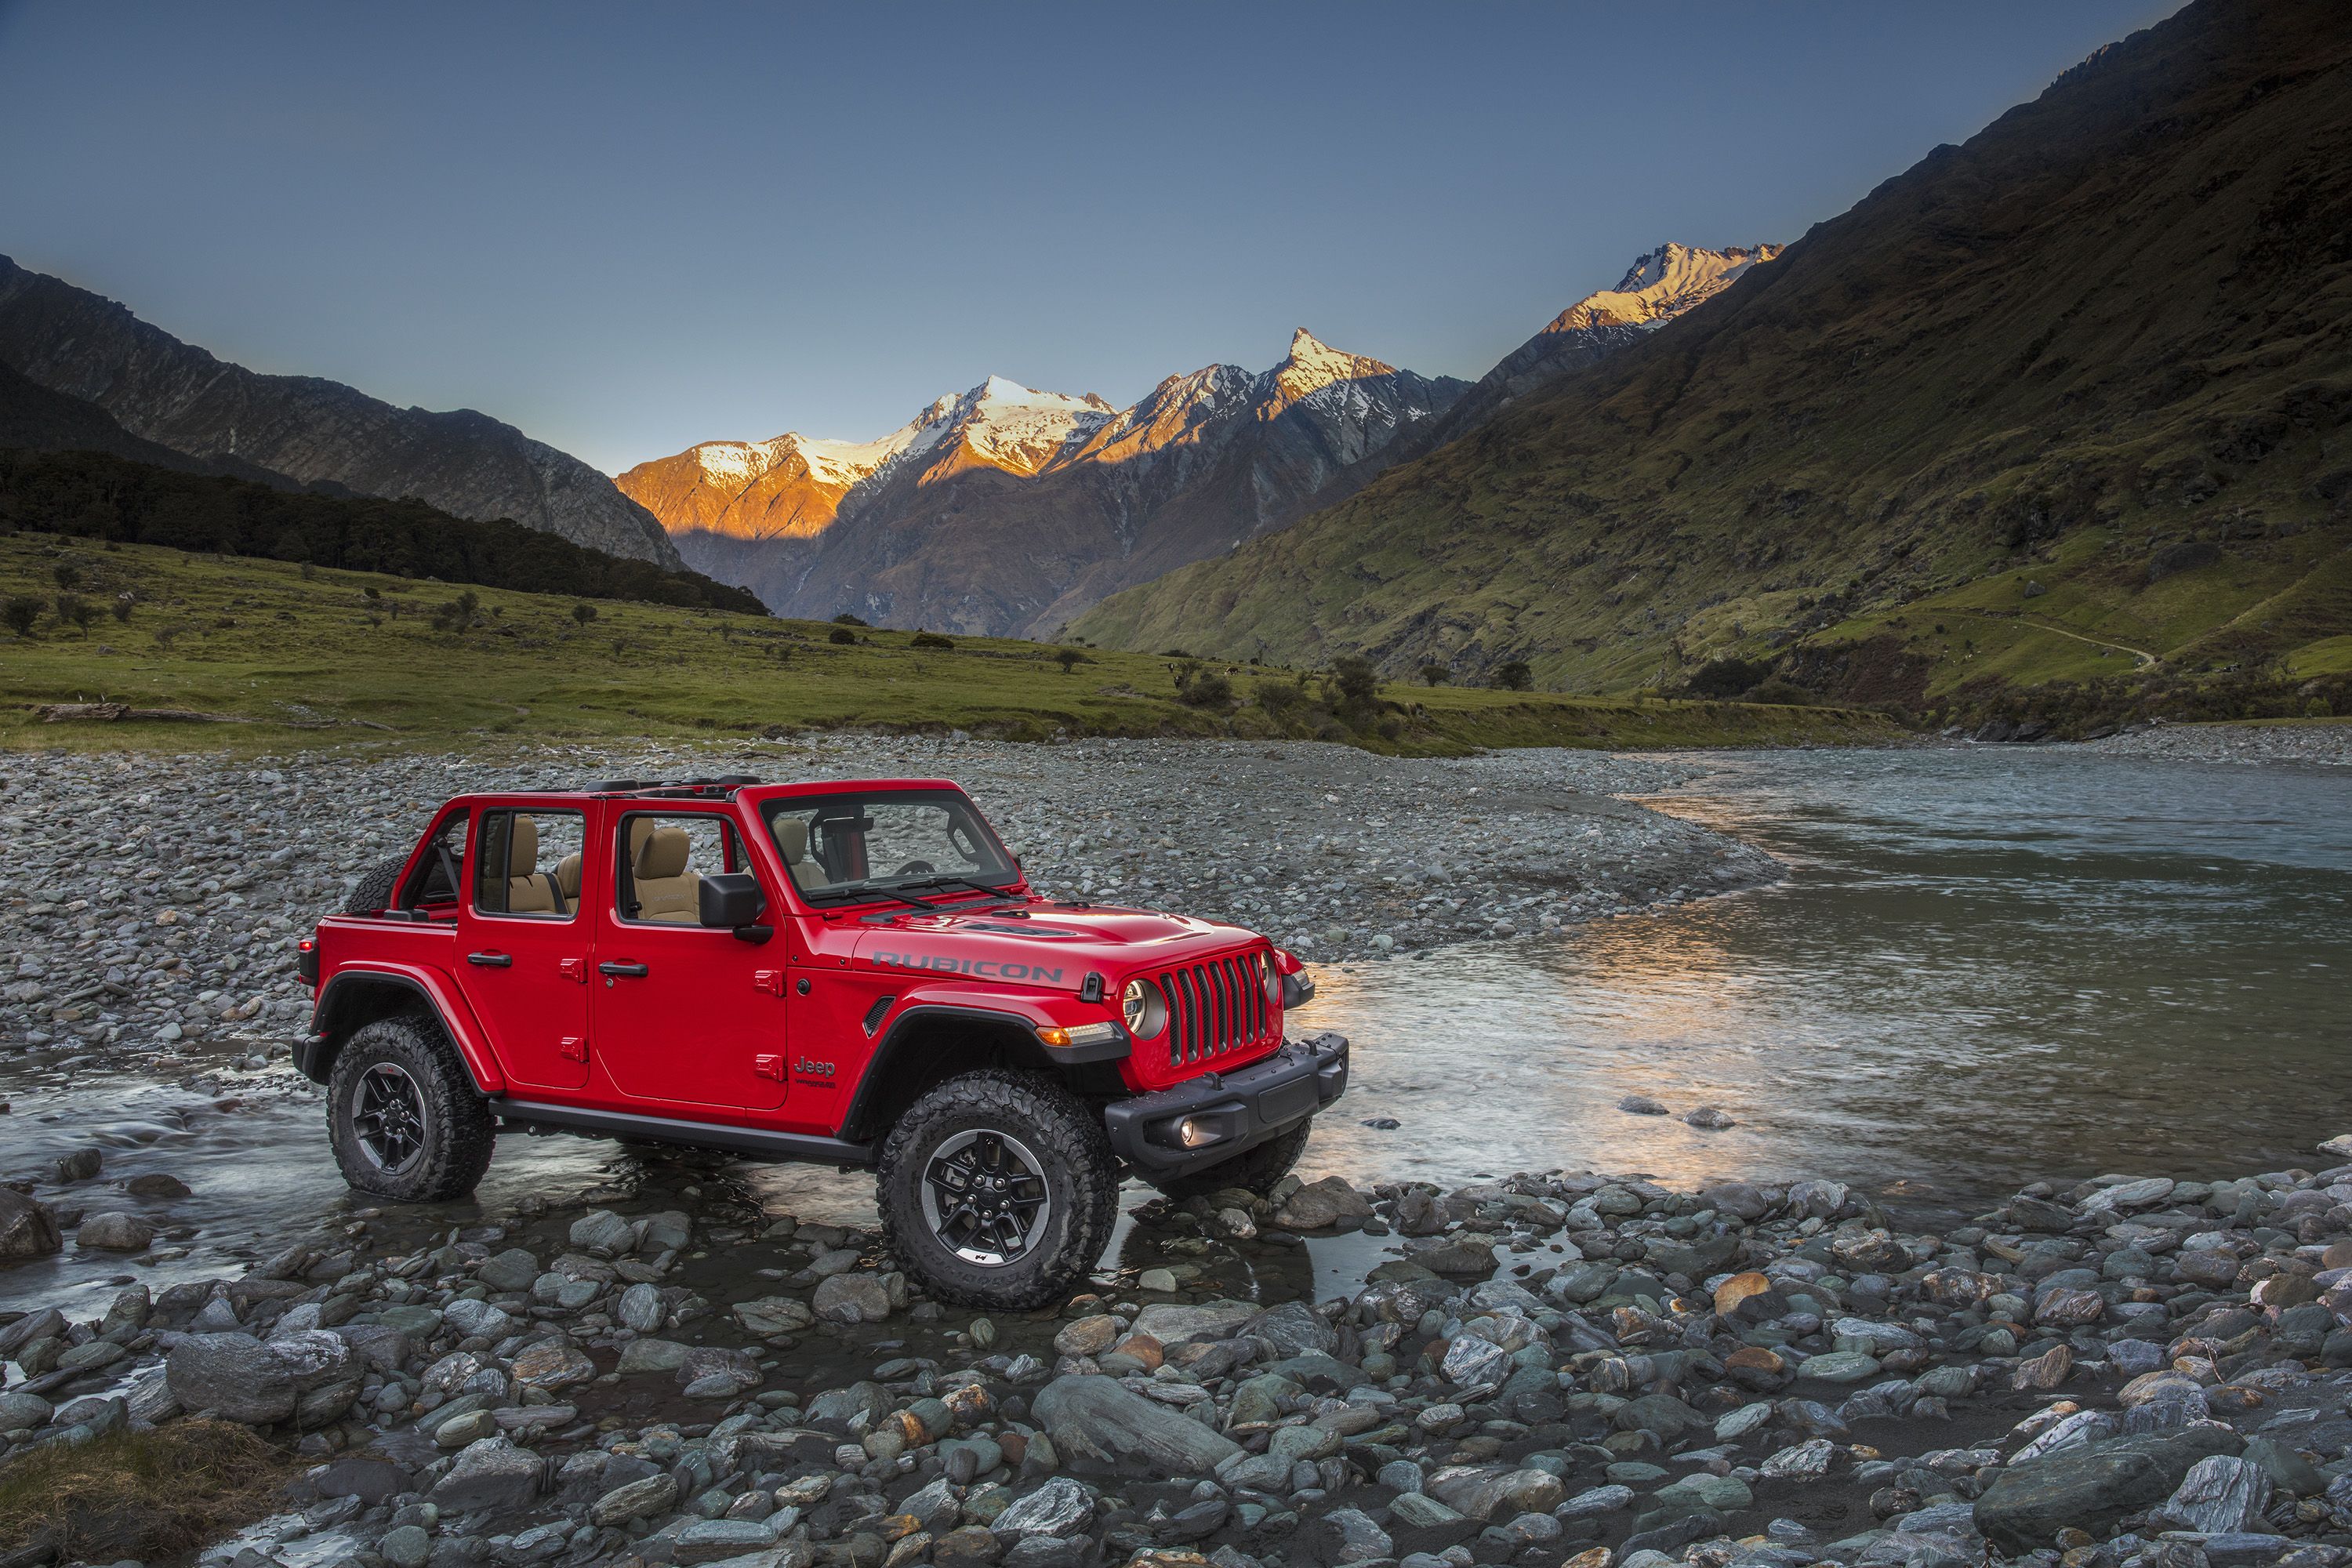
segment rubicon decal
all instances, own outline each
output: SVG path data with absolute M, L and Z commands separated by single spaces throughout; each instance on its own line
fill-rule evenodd
M 1065 970 L 1013 961 L 975 960 L 945 955 L 877 952 L 872 954 L 872 961 L 878 965 L 961 973 L 980 977 L 1024 980 L 1044 984 L 1059 984 Z

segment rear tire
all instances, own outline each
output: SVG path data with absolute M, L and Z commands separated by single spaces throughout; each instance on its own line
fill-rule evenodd
M 489 1163 L 495 1141 L 495 1121 L 445 1032 L 436 1023 L 413 1016 L 396 1016 L 364 1025 L 338 1051 L 328 1084 L 330 1138 L 341 1170 L 348 1184 L 361 1192 L 404 1203 L 442 1203 L 470 1195 Z
M 374 914 L 389 908 L 396 893 L 400 873 L 405 863 L 404 858 L 381 862 L 364 871 L 347 897 L 342 912 L 352 915 Z
M 985 1068 L 946 1081 L 925 1093 L 898 1119 L 885 1143 L 878 1172 L 877 1200 L 886 1244 L 896 1259 L 937 1299 L 958 1305 L 1002 1310 L 1031 1310 L 1062 1299 L 1104 1254 L 1118 1215 L 1118 1168 L 1099 1121 L 1048 1075 Z
M 1290 1172 L 1303 1153 L 1311 1133 L 1312 1116 L 1287 1131 L 1230 1159 L 1185 1175 L 1153 1184 L 1165 1194 L 1180 1199 L 1231 1188 L 1244 1189 L 1262 1194 Z

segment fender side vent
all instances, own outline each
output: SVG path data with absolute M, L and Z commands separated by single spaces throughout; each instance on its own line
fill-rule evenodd
M 864 1016 L 862 1024 L 865 1034 L 870 1037 L 875 1034 L 881 1022 L 896 1001 L 895 995 L 887 994 L 878 997 Z

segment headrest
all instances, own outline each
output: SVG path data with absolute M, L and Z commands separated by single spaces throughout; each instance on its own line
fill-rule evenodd
M 806 858 L 809 836 L 808 824 L 797 817 L 783 816 L 774 819 L 773 832 L 783 859 L 787 865 L 798 863 Z
M 646 838 L 658 826 L 656 818 L 640 816 L 628 818 L 626 853 L 629 863 L 634 867 Z
M 685 829 L 672 826 L 658 826 L 646 836 L 637 853 L 634 869 L 634 877 L 640 881 L 673 879 L 685 874 L 690 852 L 690 840 Z
M 510 818 L 508 857 L 508 875 L 511 878 L 528 877 L 536 873 L 539 836 L 534 818 L 517 813 Z

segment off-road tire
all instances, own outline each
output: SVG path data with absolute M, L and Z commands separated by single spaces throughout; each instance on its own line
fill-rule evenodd
M 404 858 L 383 861 L 365 870 L 347 897 L 341 912 L 352 915 L 374 914 L 389 908 L 396 893 L 401 871 L 405 864 Z
M 394 1201 L 422 1204 L 453 1201 L 471 1194 L 489 1164 L 495 1142 L 495 1121 L 451 1041 L 436 1023 L 411 1014 L 379 1019 L 362 1027 L 337 1052 L 328 1082 L 328 1119 L 331 1144 L 344 1179 L 355 1189 Z M 379 1065 L 397 1069 L 419 1090 L 422 1127 L 418 1157 L 406 1169 L 390 1173 L 370 1156 L 354 1120 L 354 1103 L 363 1079 Z
M 893 1257 L 937 1299 L 957 1305 L 1000 1310 L 1026 1310 L 1058 1301 L 1095 1266 L 1108 1246 L 1118 1215 L 1118 1166 L 1098 1118 L 1046 1074 L 991 1068 L 959 1076 L 928 1090 L 898 1118 L 884 1144 L 877 1174 L 877 1201 L 886 1245 Z M 1013 1261 L 993 1265 L 967 1261 L 936 1235 L 922 1208 L 923 1184 L 933 1152 L 961 1131 L 993 1131 L 1016 1139 L 1038 1156 L 1051 1205 L 1041 1234 Z
M 1291 1129 L 1234 1157 L 1195 1172 L 1154 1184 L 1162 1194 L 1180 1199 L 1234 1188 L 1263 1194 L 1290 1171 L 1303 1153 L 1311 1134 L 1311 1115 Z

